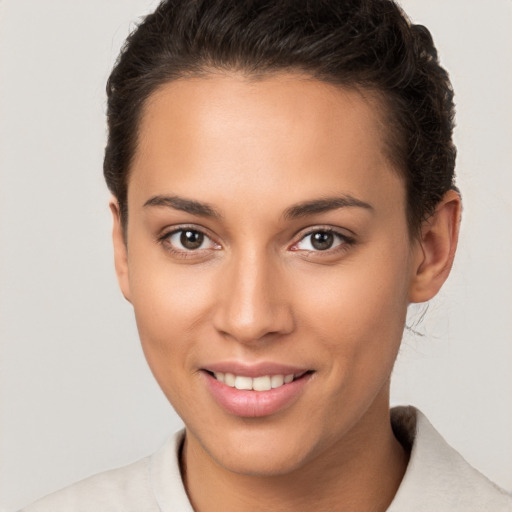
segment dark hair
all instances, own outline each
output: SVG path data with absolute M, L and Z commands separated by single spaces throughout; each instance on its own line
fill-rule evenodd
M 390 127 L 386 134 L 389 157 L 405 181 L 407 193 L 407 212 L 410 231 L 415 234 L 423 221 L 432 213 L 446 191 L 454 187 L 455 148 L 452 142 L 454 109 L 452 88 L 446 71 L 440 66 L 431 35 L 424 26 L 411 24 L 400 8 L 390 0 L 164 0 L 128 37 L 107 83 L 109 132 L 104 161 L 104 174 L 108 186 L 119 202 L 123 225 L 127 219 L 127 188 L 130 165 L 136 149 L 138 126 L 145 101 L 159 86 L 182 77 L 195 76 L 214 70 L 233 70 L 257 77 L 282 71 L 303 72 L 329 83 L 375 92 L 382 102 L 385 123 Z

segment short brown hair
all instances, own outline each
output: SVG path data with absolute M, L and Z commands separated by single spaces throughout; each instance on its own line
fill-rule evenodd
M 432 214 L 445 192 L 454 186 L 455 149 L 452 139 L 454 113 L 453 92 L 447 73 L 440 65 L 431 35 L 424 26 L 411 24 L 397 3 L 388 0 L 164 0 L 128 37 L 108 81 L 108 140 L 105 152 L 104 173 L 108 187 L 118 200 L 123 224 L 127 219 L 127 190 L 129 170 L 136 148 L 138 127 L 144 102 L 162 84 L 182 77 L 199 75 L 213 69 L 242 71 L 250 76 L 259 76 L 284 71 L 304 72 L 320 80 L 338 85 L 373 90 L 383 99 L 389 131 L 386 135 L 392 161 L 406 183 L 408 223 L 411 233 L 417 232 L 423 220 Z

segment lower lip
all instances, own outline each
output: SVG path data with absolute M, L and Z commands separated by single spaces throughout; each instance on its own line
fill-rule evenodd
M 220 406 L 230 413 L 237 416 L 244 417 L 262 417 L 272 415 L 285 409 L 294 403 L 303 391 L 304 387 L 310 380 L 311 374 L 308 373 L 292 382 L 270 390 L 266 391 L 239 390 L 226 385 L 220 382 L 207 372 L 203 372 L 209 390 Z

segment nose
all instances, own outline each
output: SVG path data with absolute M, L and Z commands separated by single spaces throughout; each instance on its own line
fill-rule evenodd
M 269 255 L 253 253 L 236 258 L 232 258 L 223 270 L 219 285 L 220 287 L 214 317 L 214 327 L 223 334 L 235 339 L 240 343 L 249 344 L 259 341 L 274 339 L 280 335 L 288 334 L 294 330 L 294 320 L 283 274 L 278 262 L 273 262 Z

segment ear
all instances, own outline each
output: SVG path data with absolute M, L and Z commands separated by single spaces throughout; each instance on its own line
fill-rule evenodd
M 114 258 L 115 268 L 120 288 L 126 300 L 130 301 L 130 290 L 128 266 L 128 255 L 126 242 L 123 231 L 123 227 L 121 222 L 121 218 L 119 205 L 116 199 L 112 198 L 109 204 L 109 206 L 113 216 L 113 229 L 112 234 L 114 253 Z
M 455 190 L 449 190 L 443 197 L 432 216 L 425 220 L 421 228 L 420 238 L 416 242 L 414 250 L 414 264 L 409 293 L 409 301 L 414 303 L 428 301 L 437 294 L 449 275 L 453 262 L 458 240 L 461 212 L 461 197 Z

